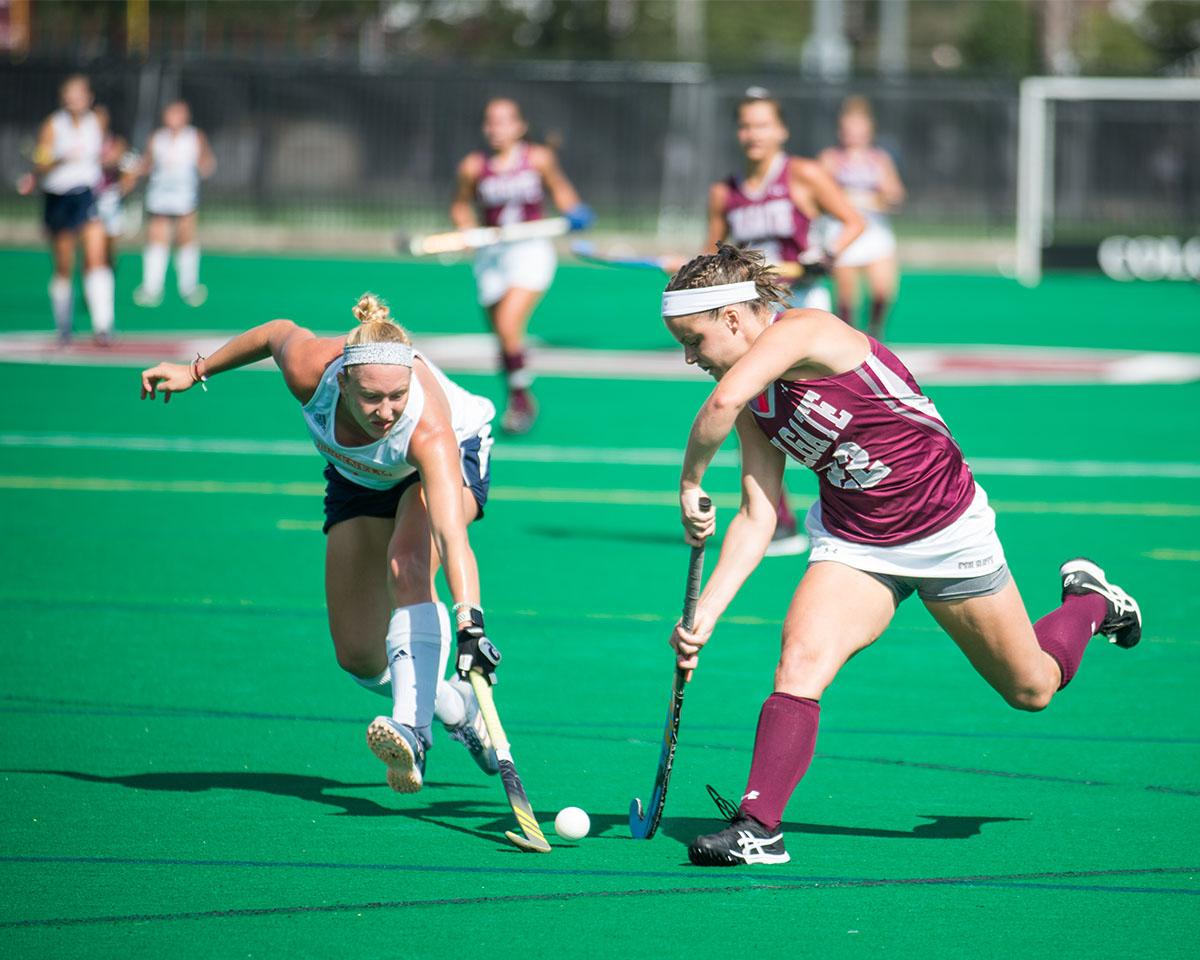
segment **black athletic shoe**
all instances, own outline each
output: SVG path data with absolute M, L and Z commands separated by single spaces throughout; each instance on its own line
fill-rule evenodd
M 1122 648 L 1131 648 L 1141 640 L 1142 621 L 1139 604 L 1123 590 L 1107 581 L 1104 571 L 1096 564 L 1085 558 L 1075 558 L 1064 563 L 1059 570 L 1063 581 L 1062 597 L 1064 601 L 1068 595 L 1084 595 L 1090 592 L 1100 594 L 1107 602 L 1107 613 L 1105 618 L 1095 631 Z
M 784 846 L 782 832 L 770 830 L 752 816 L 743 815 L 717 794 L 711 786 L 707 789 L 723 814 L 729 816 L 729 825 L 718 832 L 697 837 L 688 847 L 689 861 L 698 866 L 731 866 L 747 864 L 780 864 L 789 862 L 790 858 Z

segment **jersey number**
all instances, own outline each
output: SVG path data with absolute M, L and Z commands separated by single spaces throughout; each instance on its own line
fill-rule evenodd
M 872 463 L 868 452 L 854 442 L 844 442 L 837 447 L 833 454 L 832 461 L 827 473 L 827 479 L 834 486 L 841 489 L 860 490 L 868 489 L 878 484 L 891 473 L 891 468 L 877 460 Z

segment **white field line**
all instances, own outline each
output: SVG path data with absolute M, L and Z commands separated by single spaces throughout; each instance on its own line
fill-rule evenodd
M 1054 385 L 1093 383 L 1185 383 L 1200 379 L 1200 355 L 1151 351 L 1108 350 L 1010 345 L 909 345 L 899 347 L 900 356 L 920 383 L 927 385 L 1033 384 Z M 13 331 L 0 334 L 0 362 L 15 362 L 140 368 L 164 359 L 188 360 L 198 353 L 207 355 L 228 339 L 228 334 L 208 331 L 132 332 L 122 334 L 112 349 L 100 351 L 83 344 L 60 350 L 51 331 Z M 543 345 L 535 341 L 530 346 L 530 366 L 540 376 L 662 381 L 679 380 L 699 382 L 706 379 L 700 371 L 685 364 L 678 349 L 624 350 L 594 350 Z M 488 334 L 414 335 L 416 342 L 428 356 L 450 373 L 494 373 L 496 364 L 495 340 Z M 254 368 L 271 369 L 266 362 Z
M 231 481 L 209 480 L 161 480 L 134 478 L 16 475 L 0 475 L 0 490 L 12 490 L 102 493 L 229 494 L 242 495 L 318 497 L 324 493 L 324 484 L 309 482 Z M 669 488 L 652 490 L 501 486 L 491 488 L 490 499 L 498 501 L 626 506 L 658 506 L 678 509 L 677 495 Z M 1156 502 L 1107 502 L 995 501 L 991 504 L 998 512 L 1046 515 L 1091 515 L 1184 518 L 1200 517 L 1200 504 Z M 718 507 L 731 508 L 738 506 L 739 496 L 732 493 L 711 493 L 712 499 Z M 794 496 L 796 507 L 806 508 L 812 501 L 812 497 Z
M 0 434 L 0 448 L 80 450 L 104 450 L 140 453 L 163 453 L 254 456 L 318 457 L 310 442 L 299 440 L 265 440 L 234 438 L 204 438 L 9 432 Z M 978 475 L 1038 477 L 1200 479 L 1200 463 L 1152 461 L 1057 460 L 1030 458 L 984 458 L 968 458 L 973 471 Z M 514 463 L 613 464 L 617 465 L 679 467 L 683 449 L 661 448 L 612 448 L 511 444 L 500 442 L 493 449 L 493 458 Z M 718 467 L 737 467 L 738 457 L 735 451 L 719 451 L 712 464 Z

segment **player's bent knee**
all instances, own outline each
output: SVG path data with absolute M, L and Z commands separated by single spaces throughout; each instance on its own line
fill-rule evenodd
M 837 665 L 830 662 L 828 658 L 821 656 L 819 651 L 791 651 L 778 662 L 775 675 L 775 691 L 803 697 L 819 698 L 837 673 Z
M 364 652 L 351 649 L 345 649 L 338 645 L 335 637 L 335 654 L 338 665 L 341 669 L 358 679 L 366 679 L 376 676 L 380 671 L 380 665 L 378 661 L 382 659 L 386 665 L 386 658 L 379 655 L 373 657 L 367 656 Z M 382 642 L 380 648 L 382 652 Z
M 1055 693 L 1054 689 L 1043 686 L 1027 685 L 1029 686 L 1021 686 L 1009 691 L 1003 692 L 1004 699 L 1012 708 L 1027 712 L 1040 712 L 1048 707 Z

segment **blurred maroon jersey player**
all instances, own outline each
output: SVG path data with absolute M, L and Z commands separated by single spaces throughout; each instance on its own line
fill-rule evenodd
M 760 714 L 749 778 L 740 806 L 718 803 L 730 824 L 691 843 L 689 857 L 701 866 L 787 862 L 781 825 L 784 807 L 813 759 L 822 695 L 846 661 L 884 633 L 900 603 L 914 592 L 987 682 L 1014 708 L 1038 712 L 1073 678 L 1090 639 L 1100 633 L 1125 648 L 1140 641 L 1141 617 L 1137 604 L 1092 562 L 1078 557 L 1061 565 L 1062 605 L 1032 624 L 1008 569 L 986 494 L 973 477 L 946 424 L 900 360 L 886 348 L 823 310 L 783 308 L 788 294 L 759 255 L 723 244 L 717 254 L 695 258 L 674 275 L 663 298 L 663 317 L 686 357 L 719 381 L 692 426 L 680 479 L 681 510 L 688 543 L 700 544 L 715 532 L 715 514 L 699 508 L 706 468 L 731 431 L 736 430 L 741 454 L 742 502 L 725 533 L 718 562 L 700 597 L 691 631 L 677 625 L 670 639 L 680 668 L 691 673 L 723 612 L 762 557 L 771 539 L 785 460 L 791 457 L 817 473 L 821 500 L 808 512 L 811 558 L 786 614 L 774 689 Z
M 472 152 L 459 164 L 456 193 L 449 212 L 457 229 L 469 229 L 480 224 L 499 227 L 543 218 L 546 194 L 577 230 L 586 226 L 592 219 L 591 211 L 584 205 L 549 147 L 526 142 L 528 126 L 516 101 L 497 97 L 485 106 L 482 131 L 489 150 Z M 504 431 L 518 435 L 531 429 L 538 413 L 531 391 L 532 377 L 527 367 L 525 341 L 530 316 L 554 278 L 557 257 L 550 239 L 534 238 L 484 247 L 476 253 L 474 268 L 479 301 L 498 340 L 508 396 L 501 422 Z
M 789 136 L 779 103 L 761 88 L 751 88 L 739 103 L 735 114 L 737 138 L 745 158 L 743 170 L 713 184 L 709 190 L 707 250 L 724 241 L 757 250 L 772 264 L 791 264 L 796 270 L 789 297 L 789 305 L 831 309 L 830 295 L 820 279 L 830 262 L 862 233 L 864 221 L 826 171 L 812 159 L 788 155 L 784 148 Z M 777 534 L 768 555 L 783 555 L 803 552 L 808 543 L 797 532 L 797 521 L 788 506 L 785 491 L 777 504 Z M 822 213 L 842 224 L 829 252 L 815 244 L 811 223 Z

